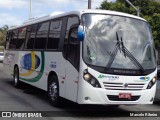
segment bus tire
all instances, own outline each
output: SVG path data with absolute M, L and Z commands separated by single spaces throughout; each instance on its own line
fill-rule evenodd
M 60 99 L 61 99 L 59 95 L 59 86 L 57 77 L 55 75 L 51 75 L 49 78 L 48 91 L 48 93 L 49 101 L 52 106 L 59 107 L 60 105 Z
M 17 66 L 14 68 L 13 81 L 14 81 L 14 85 L 16 88 L 20 88 L 19 73 L 19 70 Z

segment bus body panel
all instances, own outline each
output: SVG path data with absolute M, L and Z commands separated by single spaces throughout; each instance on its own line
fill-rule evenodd
M 12 52 L 10 51 L 5 54 L 10 58 L 13 60 L 7 63 L 8 59 L 6 57 L 4 63 L 5 67 L 4 67 L 6 72 L 10 71 L 9 74 L 13 75 L 14 66 L 17 64 L 19 68 L 19 71 L 20 81 L 24 82 L 44 90 L 47 91 L 47 88 L 49 73 L 52 71 L 56 73 L 58 77 L 60 89 L 60 96 L 76 102 L 77 96 L 77 86 L 79 78 L 78 77 L 78 72 L 73 66 L 71 63 L 65 60 L 62 54 L 62 52 L 43 52 L 43 53 L 39 51 L 16 51 Z M 34 66 L 36 67 L 32 68 L 30 68 Z M 34 64 L 33 66 L 30 64 Z M 42 59 L 43 57 L 43 61 Z
M 71 63 L 67 61 L 66 68 L 66 76 L 65 80 L 66 86 L 66 91 L 65 89 L 66 93 L 66 98 L 72 101 L 76 102 L 77 98 L 78 83 L 79 81 L 79 74 L 77 70 L 75 68 Z
M 46 75 L 48 76 L 44 70 L 44 62 L 45 61 L 41 62 L 42 61 L 40 52 L 28 51 L 8 51 L 7 54 L 9 54 L 8 58 L 6 58 L 4 62 L 5 69 L 6 73 L 8 71 L 10 71 L 9 74 L 13 75 L 14 71 L 14 66 L 17 65 L 18 65 L 19 71 L 19 77 L 20 81 L 22 81 L 31 85 L 35 86 L 44 90 L 47 90 L 47 79 Z M 12 62 L 8 62 L 11 56 L 14 56 Z M 36 68 L 36 70 L 34 67 L 36 63 L 36 62 L 40 62 L 37 64 L 39 64 Z M 36 61 L 36 58 L 40 60 Z M 43 80 L 44 78 L 45 80 L 45 81 Z M 29 66 L 26 66 L 27 65 Z
M 19 56 L 17 51 L 17 53 L 14 51 L 9 51 L 5 50 L 4 62 L 3 63 L 4 67 L 4 71 L 9 75 L 13 75 L 14 65 L 18 63 L 15 62 L 18 61 Z

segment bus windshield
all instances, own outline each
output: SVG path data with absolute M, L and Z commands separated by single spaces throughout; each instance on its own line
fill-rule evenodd
M 83 43 L 83 58 L 85 62 L 86 63 L 93 66 L 105 67 L 106 70 L 113 69 L 120 69 L 137 70 L 143 72 L 146 70 L 151 69 L 155 69 L 156 65 L 155 51 L 154 46 L 153 40 L 150 27 L 148 23 L 142 20 L 140 20 L 128 17 L 118 16 L 113 15 L 93 14 L 84 14 L 82 17 L 83 23 L 85 30 L 85 39 Z

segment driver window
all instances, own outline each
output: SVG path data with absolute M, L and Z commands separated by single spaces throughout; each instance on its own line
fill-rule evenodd
M 68 47 L 67 56 L 68 60 L 76 67 L 77 70 L 79 67 L 79 60 L 80 56 L 79 58 L 80 52 L 79 54 L 80 49 L 79 51 L 80 47 L 79 49 L 79 43 L 77 39 L 77 34 L 78 28 L 76 27 L 77 28 L 73 28 L 70 30 L 69 39 Z

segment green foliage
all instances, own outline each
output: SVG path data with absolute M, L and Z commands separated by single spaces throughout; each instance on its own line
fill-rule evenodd
M 156 46 L 160 46 L 160 2 L 158 2 L 155 0 L 129 0 L 132 4 L 138 8 L 140 8 L 141 12 L 140 11 L 140 16 L 147 20 L 150 24 L 152 29 L 153 36 L 155 43 Z M 137 13 L 134 8 L 130 6 L 127 2 L 124 1 L 126 0 L 118 0 L 115 2 L 109 2 L 105 1 L 101 4 L 99 9 L 112 10 L 116 11 L 123 12 L 135 15 L 137 15 Z
M 4 46 L 6 37 L 7 29 L 8 31 L 8 27 L 9 26 L 5 25 L 1 28 L 0 29 L 0 46 Z
M 3 52 L 4 50 L 4 46 L 0 46 L 0 52 Z

